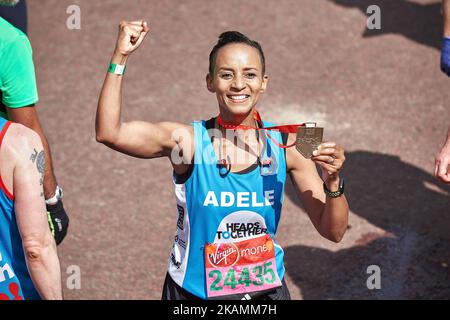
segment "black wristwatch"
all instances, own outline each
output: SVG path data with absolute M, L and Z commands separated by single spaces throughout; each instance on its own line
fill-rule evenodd
M 337 191 L 330 191 L 327 187 L 324 181 L 323 186 L 323 187 L 325 194 L 331 198 L 336 198 L 340 196 L 344 193 L 344 178 L 341 177 L 339 183 L 339 187 Z

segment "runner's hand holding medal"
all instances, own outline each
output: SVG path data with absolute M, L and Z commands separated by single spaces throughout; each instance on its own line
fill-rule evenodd
M 345 160 L 344 152 L 343 148 L 333 142 L 322 142 L 323 138 L 323 127 L 316 127 L 316 123 L 308 123 L 267 127 L 263 127 L 261 118 L 258 111 L 254 110 L 254 119 L 260 124 L 260 128 L 256 128 L 243 125 L 236 125 L 225 123 L 218 115 L 218 124 L 228 130 L 263 130 L 268 138 L 270 138 L 279 148 L 289 148 L 295 145 L 296 149 L 302 156 L 315 162 L 322 168 L 322 178 L 326 183 L 329 179 L 337 180 L 339 172 Z M 287 145 L 278 142 L 270 135 L 270 131 L 278 131 L 282 133 L 296 133 L 296 138 L 295 142 Z

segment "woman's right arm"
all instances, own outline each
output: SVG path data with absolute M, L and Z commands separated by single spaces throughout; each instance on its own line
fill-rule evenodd
M 178 138 L 184 132 L 190 136 L 192 130 L 190 126 L 172 122 L 151 123 L 142 121 L 121 122 L 122 87 L 123 75 L 117 75 L 108 71 L 99 98 L 96 119 L 96 138 L 98 142 L 102 143 L 115 150 L 135 157 L 144 158 L 152 158 L 166 156 L 170 156 L 172 152 L 180 142 Z M 134 21 L 130 22 L 122 21 L 119 26 L 119 32 L 115 50 L 110 63 L 116 64 L 125 65 L 128 60 L 130 54 L 137 49 L 144 39 L 149 30 L 146 21 Z

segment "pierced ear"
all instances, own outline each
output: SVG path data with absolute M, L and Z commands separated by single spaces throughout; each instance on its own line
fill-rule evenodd
M 269 79 L 270 78 L 266 75 L 263 76 L 262 86 L 260 90 L 260 93 L 264 93 L 267 87 L 267 84 Z
M 206 83 L 208 91 L 209 91 L 214 94 L 215 90 L 213 86 L 212 80 L 213 82 L 213 80 L 210 74 L 208 73 L 206 76 Z

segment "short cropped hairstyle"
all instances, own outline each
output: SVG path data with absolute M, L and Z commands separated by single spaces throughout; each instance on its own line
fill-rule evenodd
M 246 44 L 257 49 L 260 55 L 262 67 L 262 74 L 265 75 L 265 59 L 263 51 L 261 45 L 256 41 L 252 40 L 246 36 L 239 32 L 235 31 L 227 31 L 220 34 L 217 44 L 213 48 L 209 56 L 209 71 L 210 75 L 213 75 L 216 57 L 219 50 L 221 48 L 228 44 L 235 43 L 241 43 Z

